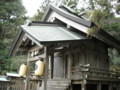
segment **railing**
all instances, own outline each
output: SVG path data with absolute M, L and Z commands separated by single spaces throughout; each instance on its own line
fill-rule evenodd
M 110 80 L 115 81 L 113 80 L 118 80 L 118 77 L 120 77 L 120 73 L 118 72 L 111 71 L 97 68 L 92 67 L 88 64 L 89 65 L 81 65 L 73 67 L 72 68 L 72 72 L 71 70 L 72 75 L 72 79 L 75 80 L 85 79 L 94 80 Z

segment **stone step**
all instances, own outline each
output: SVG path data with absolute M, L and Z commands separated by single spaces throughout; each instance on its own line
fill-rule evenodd
M 66 90 L 68 88 L 55 88 L 47 87 L 47 90 Z M 44 88 L 39 88 L 36 90 L 44 90 Z
M 68 86 L 58 86 L 52 85 L 54 86 L 47 86 L 47 88 L 52 88 L 50 87 L 55 88 L 68 88 Z
M 48 80 L 47 83 L 50 84 L 70 84 L 72 82 L 69 80 Z
M 53 80 L 48 80 L 47 83 L 47 90 L 67 90 L 71 84 L 71 81 L 69 80 L 57 80 L 51 79 Z M 43 90 L 44 86 L 44 84 L 43 82 L 40 90 Z
M 67 82 L 71 82 L 71 80 L 67 79 L 50 79 L 46 81 L 54 81 L 52 82 L 56 81 Z
M 67 89 L 62 89 L 58 88 L 60 89 L 56 88 L 47 88 L 47 90 L 65 90 Z
M 52 89 L 58 90 L 58 89 L 62 90 L 60 89 L 65 90 L 69 87 L 67 86 L 47 86 L 47 90 Z M 41 90 L 45 89 L 44 88 L 43 86 L 42 88 L 38 88 Z
M 55 87 L 59 87 L 57 86 L 63 87 L 67 87 L 71 84 L 65 84 L 59 85 L 61 84 L 57 85 L 59 84 L 47 84 L 48 87 L 52 87 L 50 86 Z
M 55 82 L 51 81 L 47 81 L 47 83 L 54 83 L 61 84 L 65 84 L 69 83 L 68 84 L 72 82 L 67 82 L 55 81 L 57 82 L 53 81 Z
M 63 86 L 71 84 L 72 83 L 67 82 L 69 83 L 65 82 L 67 83 L 55 82 L 47 82 L 47 85 L 63 85 Z

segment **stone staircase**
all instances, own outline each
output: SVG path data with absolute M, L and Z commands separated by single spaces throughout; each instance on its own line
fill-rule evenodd
M 59 80 L 55 79 L 50 79 L 52 80 L 48 80 L 47 83 L 47 90 L 69 90 L 71 84 L 71 80 L 65 79 L 64 80 L 58 79 Z M 41 87 L 38 87 L 40 88 L 36 90 L 44 90 L 44 84 L 43 82 Z

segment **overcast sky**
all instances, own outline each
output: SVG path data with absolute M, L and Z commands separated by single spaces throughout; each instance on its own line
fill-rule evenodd
M 38 10 L 40 5 L 44 0 L 22 0 L 23 4 L 28 12 L 26 15 L 27 16 L 33 17 L 32 16 L 37 12 L 37 8 Z

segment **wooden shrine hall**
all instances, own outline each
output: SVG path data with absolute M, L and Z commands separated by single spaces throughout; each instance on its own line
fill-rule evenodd
M 43 75 L 38 77 L 36 76 L 38 78 L 37 83 L 36 90 L 120 90 L 120 73 L 111 71 L 109 69 L 109 63 L 108 48 L 114 48 L 118 50 L 120 50 L 120 41 L 119 41 L 103 30 L 95 30 L 98 31 L 94 33 L 89 37 L 87 36 L 90 29 L 88 29 L 95 26 L 95 24 L 94 23 L 86 20 L 70 13 L 60 8 L 50 5 L 42 19 L 42 21 L 30 21 L 20 27 L 19 31 L 14 41 L 10 51 L 9 56 L 19 55 L 24 54 L 28 54 L 27 64 L 28 68 L 26 77 L 25 90 L 31 90 L 29 81 L 31 77 L 35 77 L 34 73 L 32 72 L 31 74 L 31 69 L 29 68 L 33 65 L 30 63 L 37 61 L 37 60 L 41 60 L 45 63 Z

